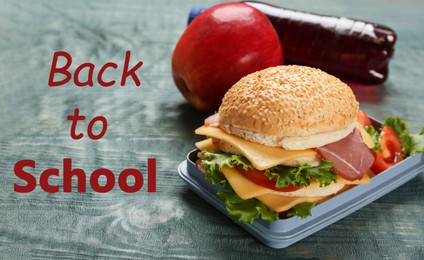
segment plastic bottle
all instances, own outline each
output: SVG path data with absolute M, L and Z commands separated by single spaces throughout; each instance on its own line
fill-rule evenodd
M 344 80 L 367 84 L 378 84 L 384 82 L 388 76 L 389 62 L 394 53 L 394 47 L 397 37 L 395 31 L 388 27 L 383 25 L 349 18 L 314 14 L 279 7 L 259 2 L 251 2 L 246 3 L 262 11 L 270 20 L 278 34 L 284 53 L 284 63 L 306 65 L 319 68 Z M 199 8 L 193 8 L 189 16 L 189 22 L 204 10 Z

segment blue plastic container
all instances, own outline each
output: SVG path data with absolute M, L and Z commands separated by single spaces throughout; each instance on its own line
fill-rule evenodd
M 389 169 L 371 178 L 370 184 L 363 184 L 355 186 L 319 204 L 313 208 L 311 212 L 312 216 L 304 219 L 296 216 L 271 222 L 267 222 L 260 219 L 251 224 L 242 222 L 236 223 L 266 245 L 273 248 L 284 248 L 314 233 L 339 220 L 374 201 L 407 182 L 415 177 L 424 170 L 424 157 L 423 153 L 419 153 L 411 157 L 407 158 Z M 204 174 L 197 168 L 196 163 L 198 150 L 194 150 L 187 154 L 187 159 L 180 164 L 178 170 L 180 176 L 194 192 L 214 206 L 229 218 L 233 218 L 228 214 L 223 201 L 216 194 L 221 187 L 220 185 L 214 185 L 207 181 Z

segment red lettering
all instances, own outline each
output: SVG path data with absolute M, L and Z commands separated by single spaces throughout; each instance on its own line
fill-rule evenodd
M 148 161 L 148 192 L 156 192 L 156 158 L 149 158 Z
M 98 75 L 97 76 L 97 80 L 101 86 L 106 87 L 108 87 L 114 85 L 116 81 L 114 80 L 112 80 L 108 82 L 103 81 L 103 74 L 108 67 L 113 67 L 111 68 L 117 69 L 118 65 L 117 64 L 112 62 L 107 62 L 109 63 L 104 64 L 99 71 Z
M 75 134 L 76 130 L 77 122 L 80 120 L 85 120 L 85 116 L 82 115 L 81 117 L 79 114 L 79 109 L 77 108 L 75 108 L 73 116 L 68 116 L 67 119 L 68 120 L 72 121 L 72 123 L 70 131 L 71 138 L 75 140 L 81 139 L 83 137 L 83 133 Z
M 72 159 L 70 158 L 64 158 L 63 161 L 63 192 L 72 192 L 72 180 L 73 176 L 77 176 L 77 182 L 78 192 L 86 192 L 86 176 L 85 171 L 79 168 L 72 169 Z
M 44 170 L 40 176 L 40 185 L 44 192 L 55 193 L 59 191 L 59 186 L 57 185 L 51 186 L 48 181 L 49 177 L 53 175 L 55 176 L 59 176 L 59 170 L 54 168 L 52 168 Z
M 141 85 L 139 78 L 137 76 L 136 72 L 143 64 L 142 60 L 141 62 L 140 60 L 134 67 L 129 70 L 128 71 L 130 59 L 130 51 L 127 51 L 126 54 L 124 62 L 124 68 L 122 72 L 121 83 L 120 81 L 121 86 L 124 86 L 126 83 L 126 78 L 129 76 L 131 76 L 134 81 L 137 87 Z
M 14 191 L 16 192 L 23 193 L 27 193 L 33 191 L 36 187 L 37 182 L 35 177 L 33 176 L 29 173 L 23 170 L 24 167 L 28 167 L 35 168 L 35 161 L 33 160 L 21 160 L 16 163 L 14 167 L 15 176 L 27 182 L 27 185 L 22 186 L 17 184 L 14 184 Z
M 60 52 L 55 52 L 53 56 L 52 65 L 50 71 L 48 83 L 49 87 L 54 87 L 59 86 L 65 84 L 70 80 L 72 76 L 70 72 L 68 70 L 72 62 L 72 58 L 68 53 L 63 51 L 58 51 Z M 59 57 L 63 57 L 66 59 L 66 63 L 63 67 L 59 68 L 57 68 L 57 62 Z M 65 75 L 64 79 L 58 81 L 54 81 L 54 77 L 56 73 L 59 74 Z
M 86 192 L 86 174 L 84 170 L 79 168 L 72 168 L 72 158 L 63 158 L 63 192 L 72 192 L 72 185 L 73 177 L 77 176 L 77 192 Z M 33 191 L 37 185 L 37 179 L 31 174 L 24 170 L 25 167 L 30 167 L 35 169 L 36 163 L 34 160 L 21 160 L 15 164 L 14 169 L 15 175 L 22 180 L 26 182 L 26 185 L 22 185 L 14 184 L 14 192 L 27 193 Z M 99 168 L 91 173 L 89 182 L 93 191 L 101 193 L 109 192 L 114 189 L 116 179 L 114 173 L 110 170 L 106 168 Z M 142 189 L 144 181 L 142 172 L 134 168 L 128 168 L 123 170 L 122 170 L 118 176 L 118 183 L 121 190 L 128 193 L 134 193 Z M 51 193 L 57 193 L 60 189 L 60 185 L 52 185 L 48 182 L 51 176 L 55 176 L 60 177 L 60 170 L 55 168 L 49 168 L 41 172 L 39 179 L 40 186 L 43 191 Z M 148 158 L 148 192 L 156 192 L 156 158 Z M 98 183 L 102 175 L 106 179 L 105 184 L 101 185 Z M 132 185 L 128 184 L 128 178 L 133 175 L 134 181 Z
M 114 187 L 115 181 L 115 177 L 112 171 L 109 170 L 105 168 L 100 168 L 94 171 L 93 171 L 90 177 L 90 184 L 93 190 L 100 193 L 105 193 L 111 191 Z M 99 183 L 99 177 L 103 175 L 106 177 L 106 184 L 102 187 Z
M 130 193 L 134 193 L 140 190 L 142 187 L 144 183 L 143 176 L 141 172 L 139 170 L 131 168 L 129 168 L 123 170 L 118 177 L 118 183 L 120 188 L 125 192 Z M 127 183 L 127 179 L 130 175 L 134 176 L 135 181 L 133 186 L 129 186 Z
M 74 82 L 76 86 L 82 87 L 87 86 L 87 85 L 92 87 L 93 85 L 93 77 L 95 65 L 91 63 L 83 63 L 75 70 L 74 77 Z M 85 82 L 81 82 L 79 78 L 80 73 L 84 68 L 88 68 L 87 79 Z
M 87 129 L 88 136 L 93 140 L 98 140 L 104 136 L 107 130 L 107 121 L 105 117 L 101 116 L 95 116 L 89 123 Z M 85 120 L 86 117 L 82 115 L 79 115 L 79 109 L 75 107 L 74 114 L 67 117 L 68 120 L 72 121 L 70 132 L 71 138 L 75 140 L 81 139 L 84 135 L 83 133 L 76 134 L 76 130 L 77 124 L 79 120 Z M 93 133 L 93 130 L 94 124 L 99 121 L 103 124 L 102 125 L 100 133 L 96 134 Z
M 101 116 L 95 116 L 90 122 L 87 129 L 88 135 L 92 140 L 97 140 L 103 137 L 106 132 L 107 128 L 107 121 L 105 117 Z M 95 135 L 94 135 L 92 130 L 94 125 L 97 121 L 103 122 L 102 123 L 102 129 L 99 134 Z

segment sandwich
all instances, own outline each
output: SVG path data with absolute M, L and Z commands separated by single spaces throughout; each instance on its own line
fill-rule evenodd
M 199 151 L 197 165 L 211 183 L 223 186 L 217 194 L 224 202 L 229 214 L 236 220 L 251 223 L 258 218 L 271 222 L 283 218 L 294 216 L 304 218 L 311 215 L 311 210 L 314 206 L 355 185 L 369 183 L 373 172 L 369 170 L 374 161 L 372 149 L 375 145 L 370 136 L 357 121 L 359 105 L 351 89 L 337 78 L 318 69 L 304 66 L 291 65 L 272 67 L 250 74 L 244 77 L 231 87 L 224 97 L 217 113 L 207 118 L 204 125 L 196 129 L 194 133 L 207 137 L 195 144 Z

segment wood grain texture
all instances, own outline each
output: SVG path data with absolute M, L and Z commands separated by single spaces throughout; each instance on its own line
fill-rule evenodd
M 141 259 L 164 258 L 201 259 L 264 259 L 268 258 L 315 259 L 424 259 L 424 178 L 423 174 L 373 203 L 313 235 L 285 249 L 277 250 L 266 247 L 188 189 L 177 173 L 177 167 L 199 138 L 192 131 L 202 123 L 206 115 L 193 110 L 184 100 L 174 85 L 171 74 L 170 59 L 174 46 L 185 27 L 187 14 L 192 6 L 211 6 L 219 1 L 21 1 L 4 1 L 0 2 L 0 249 L 0 258 L 9 259 L 31 258 L 38 259 Z M 398 32 L 399 38 L 388 81 L 383 86 L 353 87 L 362 107 L 371 115 L 381 120 L 392 115 L 405 117 L 414 132 L 424 125 L 424 91 L 422 63 L 424 59 L 423 3 L 419 1 L 332 1 L 328 0 L 310 1 L 272 1 L 279 5 L 318 13 L 349 16 L 390 25 Z M 117 175 L 122 169 L 131 167 L 140 169 L 144 173 L 147 169 L 147 158 L 157 158 L 157 193 L 147 193 L 146 188 L 134 194 L 126 194 L 117 188 L 106 194 L 95 193 L 89 188 L 86 193 L 44 193 L 40 187 L 28 194 L 20 194 L 13 191 L 13 183 L 19 183 L 13 172 L 14 163 L 23 159 L 34 159 L 38 163 L 34 175 L 39 176 L 41 170 L 51 167 L 60 168 L 65 157 L 73 158 L 73 166 L 83 168 L 88 174 L 99 167 L 109 168 Z M 145 63 L 140 71 L 142 86 L 138 88 L 130 81 L 125 87 L 95 88 L 78 88 L 69 83 L 66 87 L 48 88 L 47 83 L 53 52 L 62 49 L 72 54 L 75 64 L 89 61 L 99 66 L 111 60 L 122 66 L 126 49 L 131 51 L 132 65 L 141 60 Z M 88 118 L 100 115 L 106 116 L 109 124 L 107 134 L 100 141 L 92 141 L 87 138 L 77 141 L 69 137 L 70 122 L 65 119 L 77 106 Z M 52 178 L 51 183 L 62 186 L 62 178 Z M 78 131 L 87 128 L 86 122 L 78 124 Z M 119 77 L 119 72 L 109 74 L 111 78 Z

